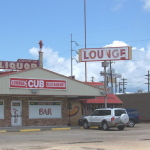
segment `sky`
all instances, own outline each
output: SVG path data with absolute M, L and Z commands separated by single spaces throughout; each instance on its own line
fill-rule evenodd
M 17 59 L 30 59 L 37 60 L 38 58 L 39 45 L 38 44 L 41 39 L 44 44 L 42 49 L 44 57 L 43 61 L 44 65 L 44 68 L 66 76 L 71 76 L 71 48 L 72 50 L 72 72 L 76 79 L 81 81 L 85 81 L 85 62 L 78 62 L 78 49 L 85 48 L 93 48 L 125 46 L 132 46 L 132 60 L 122 60 L 114 61 L 111 65 L 115 72 L 116 73 L 121 74 L 121 78 L 117 78 L 117 82 L 122 82 L 122 79 L 126 79 L 125 92 L 136 92 L 141 89 L 144 93 L 148 91 L 148 79 L 148 70 L 150 70 L 150 0 L 85 0 L 85 8 L 84 10 L 84 0 L 12 0 L 0 0 L 0 42 L 1 50 L 0 61 L 17 61 Z M 96 62 L 87 62 L 87 81 L 91 82 L 93 77 L 93 82 L 99 82 L 104 80 L 104 77 L 100 75 L 100 72 L 104 70 L 101 60 Z M 72 43 L 71 40 L 71 34 L 72 36 Z M 86 17 L 86 23 L 84 22 Z M 117 87 L 117 93 L 119 88 Z

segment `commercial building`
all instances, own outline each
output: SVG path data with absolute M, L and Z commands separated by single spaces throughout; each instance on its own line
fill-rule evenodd
M 71 125 L 73 119 L 69 117 L 76 115 L 77 118 L 81 116 L 81 110 L 80 105 L 76 105 L 79 99 L 87 98 L 87 99 L 91 98 L 95 98 L 95 96 L 102 96 L 103 90 L 97 87 L 92 86 L 76 80 L 56 73 L 45 69 L 36 67 L 37 68 L 26 69 L 28 70 L 14 71 L 2 72 L 0 75 L 0 84 L 1 82 L 0 91 L 0 126 L 6 127 L 13 126 L 39 126 L 62 125 Z

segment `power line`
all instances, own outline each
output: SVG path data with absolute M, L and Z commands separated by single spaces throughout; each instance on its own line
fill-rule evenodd
M 150 74 L 148 69 L 148 74 L 144 76 L 148 76 L 149 77 L 145 79 L 148 79 L 148 83 L 144 83 L 147 84 L 148 84 L 148 93 L 150 90 L 149 91 L 150 79 Z
M 150 39 L 144 39 L 146 40 L 141 40 L 129 41 L 123 41 L 126 43 L 135 42 L 146 41 L 150 41 Z M 90 45 L 106 45 L 111 43 L 101 43 L 99 44 L 87 44 Z

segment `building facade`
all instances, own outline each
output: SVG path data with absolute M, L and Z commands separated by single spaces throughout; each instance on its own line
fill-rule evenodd
M 74 121 L 74 117 L 77 118 L 81 116 L 82 114 L 80 101 L 77 100 L 85 98 L 87 99 L 92 98 L 96 96 L 102 96 L 103 90 L 97 87 L 91 86 L 79 81 L 56 73 L 42 68 L 32 68 L 27 70 L 7 72 L 0 73 L 0 81 L 1 85 L 0 90 L 0 126 L 7 126 L 5 127 L 14 126 L 39 126 L 62 125 L 68 125 L 77 124 L 77 121 Z

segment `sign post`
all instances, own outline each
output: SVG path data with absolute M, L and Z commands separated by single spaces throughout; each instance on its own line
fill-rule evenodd
M 107 83 L 106 79 L 107 81 L 106 76 L 107 78 L 106 73 L 106 66 L 107 68 L 109 63 L 107 61 L 103 61 L 105 62 L 102 62 L 102 67 L 104 67 L 104 87 L 106 94 L 104 98 L 105 108 L 107 108 L 107 84 L 106 81 Z

